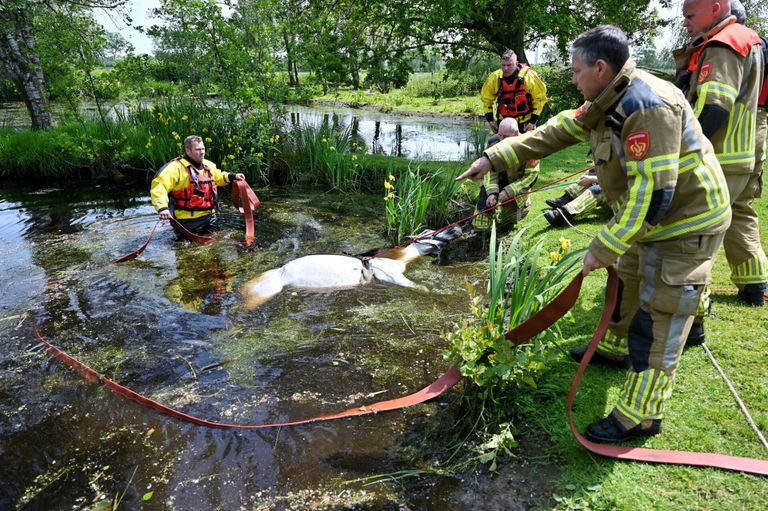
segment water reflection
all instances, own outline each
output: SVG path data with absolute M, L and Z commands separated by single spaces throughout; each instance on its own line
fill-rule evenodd
M 286 105 L 286 118 L 292 126 L 324 126 L 339 129 L 349 128 L 353 136 L 364 142 L 370 153 L 403 157 L 415 159 L 445 161 L 460 161 L 465 159 L 468 152 L 472 153 L 471 142 L 475 128 L 475 118 L 445 117 L 435 117 L 376 112 L 345 107 L 338 107 Z

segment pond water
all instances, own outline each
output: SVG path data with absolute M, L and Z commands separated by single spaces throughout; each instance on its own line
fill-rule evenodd
M 395 114 L 343 107 L 286 105 L 287 112 L 286 119 L 292 124 L 319 126 L 323 124 L 335 127 L 348 128 L 365 142 L 370 153 L 436 161 L 459 161 L 474 158 L 475 150 L 473 142 L 476 125 L 475 118 Z M 485 129 L 484 122 L 481 129 Z
M 476 121 L 471 117 L 411 115 L 378 112 L 347 107 L 282 105 L 286 111 L 285 122 L 293 126 L 300 125 L 317 127 L 323 124 L 341 129 L 349 128 L 358 140 L 364 141 L 369 153 L 381 154 L 433 161 L 459 161 L 476 158 L 475 141 Z M 29 126 L 29 119 L 23 103 L 0 103 L 0 126 Z M 83 111 L 88 115 L 96 115 L 93 105 L 83 104 Z M 484 122 L 481 129 L 487 129 Z
M 0 192 L 0 235 L 6 270 L 0 298 L 0 484 L 0 509 L 111 509 L 112 501 L 123 494 L 122 509 L 175 509 L 331 509 L 402 509 L 406 502 L 420 509 L 473 509 L 455 479 L 365 485 L 365 478 L 413 467 L 414 459 L 433 463 L 423 448 L 442 427 L 452 427 L 455 394 L 403 411 L 294 427 L 244 431 L 207 429 L 158 414 L 86 382 L 66 366 L 39 350 L 33 330 L 106 376 L 167 405 L 210 420 L 244 425 L 295 420 L 404 395 L 428 385 L 449 366 L 441 357 L 441 331 L 468 309 L 464 283 L 482 274 L 483 262 L 439 265 L 424 257 L 409 268 L 407 276 L 430 289 L 430 293 L 381 284 L 322 294 L 286 291 L 258 309 L 245 310 L 238 287 L 251 277 L 301 255 L 316 253 L 358 253 L 386 247 L 378 197 L 343 195 L 265 197 L 256 215 L 256 250 L 242 249 L 243 223 L 230 206 L 223 211 L 219 242 L 205 247 L 176 241 L 169 227 L 163 224 L 139 259 L 116 266 L 108 262 L 141 246 L 157 219 L 144 191 L 115 193 L 97 188 L 76 195 L 57 190 Z

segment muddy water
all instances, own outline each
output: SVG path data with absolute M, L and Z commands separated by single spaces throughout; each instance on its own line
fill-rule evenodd
M 265 197 L 256 217 L 256 251 L 245 251 L 239 244 L 243 234 L 242 220 L 225 207 L 219 242 L 205 247 L 176 241 L 169 227 L 161 226 L 146 251 L 137 260 L 115 266 L 108 262 L 141 246 L 157 218 L 143 192 L 119 194 L 94 188 L 87 197 L 50 189 L 38 193 L 0 192 L 0 235 L 5 272 L 0 302 L 0 509 L 110 509 L 116 498 L 124 509 L 341 509 L 393 509 L 417 499 L 423 509 L 471 509 L 451 479 L 418 489 L 418 497 L 398 482 L 368 486 L 361 479 L 414 466 L 410 452 L 450 418 L 451 396 L 400 412 L 287 428 L 239 431 L 207 429 L 168 418 L 87 383 L 61 363 L 35 349 L 34 326 L 46 338 L 106 376 L 167 405 L 210 420 L 241 424 L 289 421 L 340 410 L 375 400 L 397 397 L 427 385 L 448 367 L 441 357 L 440 330 L 466 309 L 465 281 L 480 275 L 482 263 L 437 266 L 427 257 L 410 266 L 407 276 L 431 289 L 430 294 L 383 284 L 323 294 L 285 292 L 257 310 L 244 310 L 237 287 L 260 272 L 309 253 L 358 253 L 386 246 L 378 197 L 343 195 Z

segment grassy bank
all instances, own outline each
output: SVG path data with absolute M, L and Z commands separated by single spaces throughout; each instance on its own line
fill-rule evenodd
M 518 435 L 551 440 L 542 445 L 540 454 L 533 462 L 541 464 L 556 464 L 563 470 L 550 504 L 555 509 L 624 509 L 628 510 L 663 509 L 764 509 L 768 496 L 768 478 L 741 474 L 722 470 L 616 461 L 588 453 L 570 436 L 565 413 L 567 392 L 577 366 L 565 353 L 570 348 L 584 344 L 591 338 L 602 307 L 605 271 L 598 271 L 585 280 L 581 297 L 573 311 L 575 322 L 563 324 L 564 352 L 548 365 L 537 386 L 521 398 L 517 412 Z M 661 436 L 628 444 L 653 448 L 713 452 L 767 459 L 768 454 L 745 419 L 726 385 L 701 346 L 684 351 L 673 396 L 668 402 Z M 760 429 L 768 433 L 768 308 L 747 307 L 736 300 L 722 249 L 714 269 L 713 286 L 716 290 L 712 314 L 706 324 L 708 346 L 739 393 Z M 623 371 L 596 366 L 589 368 L 576 399 L 575 421 L 582 432 L 589 423 L 608 414 L 617 398 L 624 376 Z M 561 195 L 562 188 L 533 195 L 533 213 L 524 221 L 532 238 L 544 240 L 545 246 L 557 247 L 560 236 L 570 238 L 574 248 L 585 247 L 606 220 L 596 214 L 577 224 L 583 234 L 568 228 L 552 228 L 540 214 L 546 198 Z M 584 167 L 587 147 L 580 146 L 543 160 L 539 185 L 563 176 L 565 171 Z M 763 198 L 756 205 L 760 218 L 763 243 L 768 239 L 768 206 Z

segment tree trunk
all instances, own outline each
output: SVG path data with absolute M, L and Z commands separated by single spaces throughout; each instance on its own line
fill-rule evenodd
M 291 42 L 288 34 L 286 29 L 283 27 L 282 35 L 286 52 L 287 60 L 287 67 L 289 83 L 289 86 L 294 87 L 298 87 L 298 83 L 294 74 L 294 64 L 292 48 Z
M 31 119 L 33 129 L 47 130 L 52 127 L 52 121 L 45 93 L 46 89 L 45 80 L 39 58 L 36 52 L 36 42 L 31 26 L 31 21 L 23 11 L 11 11 L 10 20 L 6 20 L 7 30 L 0 34 L 0 60 L 4 73 L 14 84 L 22 95 Z

